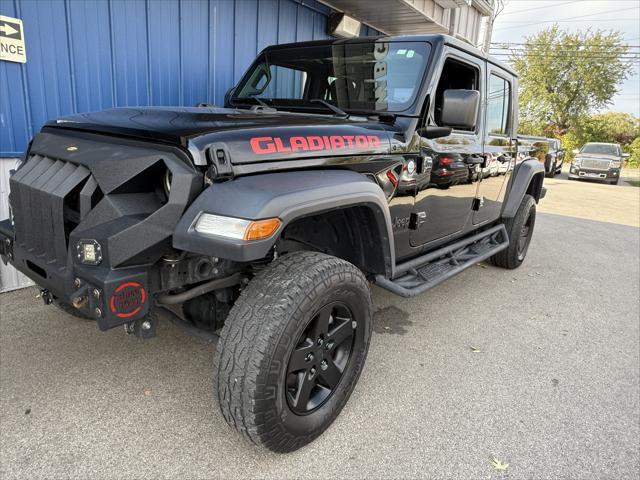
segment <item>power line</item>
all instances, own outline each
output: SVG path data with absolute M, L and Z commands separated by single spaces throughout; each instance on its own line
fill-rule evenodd
M 520 43 L 516 42 L 499 42 L 495 41 L 497 42 L 491 42 L 491 45 L 509 45 L 528 46 L 532 44 L 529 42 Z M 627 41 L 631 41 L 640 40 L 640 38 L 636 38 L 632 39 L 628 39 Z M 640 45 L 634 45 L 633 47 L 640 47 Z M 599 45 L 605 46 L 605 44 L 601 44 Z M 630 45 L 626 45 L 631 47 L 633 46 Z
M 588 21 L 590 22 L 608 22 L 631 21 L 640 21 L 640 18 L 627 18 L 623 19 L 594 19 Z M 582 22 L 582 20 L 549 20 L 545 21 L 535 22 L 537 23 L 567 23 Z M 530 21 L 514 21 L 510 22 L 501 22 L 504 23 L 512 23 L 525 24 Z M 512 28 L 510 27 L 504 27 L 507 28 Z
M 536 45 L 534 44 L 529 46 L 515 47 L 511 47 L 507 46 L 503 47 L 492 46 L 491 49 L 498 50 L 508 50 L 531 51 L 539 51 L 548 48 L 557 49 L 568 52 L 608 52 L 615 48 L 615 49 L 624 48 L 630 50 L 636 50 L 640 49 L 640 46 L 618 45 L 602 45 L 592 48 L 576 46 L 567 46 L 555 44 L 547 46 L 543 45 Z
M 505 12 L 501 13 L 501 16 L 514 14 L 542 9 L 547 9 L 569 4 L 577 3 L 580 0 L 572 0 L 570 1 L 565 1 L 567 2 L 551 5 L 547 5 L 536 7 L 519 10 L 512 12 Z
M 501 42 L 492 42 L 491 46 L 492 45 L 501 45 L 499 46 L 493 46 L 490 48 L 507 49 L 513 48 L 520 49 L 525 47 L 530 48 L 542 48 L 542 46 L 534 43 L 523 43 Z M 592 44 L 593 47 L 605 49 L 611 47 L 611 45 L 606 44 Z M 635 49 L 636 48 L 640 48 L 640 45 L 622 44 L 618 46 L 623 46 L 629 48 Z M 510 47 L 515 46 L 517 47 Z
M 579 19 L 593 16 L 606 14 L 617 13 L 625 11 L 634 10 L 639 10 L 635 7 L 627 8 L 602 12 L 598 12 L 590 14 L 564 18 L 553 21 L 549 20 L 536 22 L 525 25 L 513 25 L 501 28 L 497 28 L 494 30 L 501 30 L 520 27 L 523 26 L 529 26 L 536 25 L 542 23 L 557 22 L 555 23 L 563 22 L 569 20 Z M 621 19 L 611 19 L 611 21 L 616 21 Z

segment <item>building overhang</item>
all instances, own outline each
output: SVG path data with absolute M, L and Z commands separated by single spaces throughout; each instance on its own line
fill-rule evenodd
M 450 9 L 465 6 L 475 7 L 483 16 L 491 13 L 490 0 L 319 0 L 333 9 L 344 13 L 387 34 L 394 35 L 400 35 L 434 33 L 445 33 L 449 32 L 448 13 Z
M 320 0 L 325 4 L 332 8 L 355 18 L 389 35 L 395 35 L 428 33 L 448 33 L 448 27 L 437 22 L 434 17 L 414 6 L 406 0 Z M 434 3 L 433 0 L 428 0 L 428 3 Z

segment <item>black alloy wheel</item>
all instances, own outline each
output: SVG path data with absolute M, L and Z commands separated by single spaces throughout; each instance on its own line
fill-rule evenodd
M 300 415 L 306 415 L 321 407 L 331 396 L 339 385 L 350 358 L 354 339 L 354 331 L 357 327 L 357 323 L 347 305 L 342 302 L 332 302 L 319 310 L 312 318 L 297 342 L 288 362 L 286 385 L 286 398 L 292 411 Z
M 350 397 L 364 365 L 372 332 L 372 302 L 368 281 L 359 269 L 347 261 L 318 252 L 299 251 L 282 255 L 252 279 L 236 301 L 225 321 L 216 350 L 214 363 L 216 392 L 221 412 L 227 423 L 251 442 L 277 452 L 290 452 L 307 444 L 323 433 L 336 418 Z
M 495 265 L 503 268 L 512 269 L 519 267 L 525 259 L 531 240 L 535 224 L 536 212 L 536 203 L 533 197 L 529 194 L 525 194 L 517 211 L 515 217 L 504 218 L 504 223 L 509 239 L 509 244 L 507 248 L 497 253 L 489 259 Z
M 533 216 L 531 215 L 531 211 L 529 211 L 523 224 L 517 241 L 517 253 L 518 259 L 521 263 L 523 261 L 526 255 L 531 239 Z

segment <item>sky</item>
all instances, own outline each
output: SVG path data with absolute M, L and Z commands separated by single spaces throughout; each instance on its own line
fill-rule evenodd
M 507 42 L 522 43 L 528 37 L 556 23 L 562 28 L 574 31 L 587 29 L 598 30 L 617 30 L 622 32 L 627 43 L 638 58 L 634 60 L 633 76 L 621 85 L 619 93 L 613 99 L 613 103 L 605 110 L 631 113 L 640 117 L 640 0 L 506 0 L 504 9 L 497 18 L 494 27 L 492 42 Z

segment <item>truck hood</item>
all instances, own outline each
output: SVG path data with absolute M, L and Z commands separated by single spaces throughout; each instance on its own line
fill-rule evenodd
M 268 110 L 248 110 L 211 107 L 188 107 L 176 108 L 154 107 L 137 107 L 133 108 L 116 108 L 98 112 L 73 115 L 50 122 L 45 126 L 143 139 L 179 145 L 198 152 L 204 157 L 205 151 L 211 147 L 214 151 L 223 150 L 233 164 L 249 163 L 284 159 L 328 156 L 384 154 L 390 152 L 392 126 L 362 117 L 340 118 L 330 115 L 306 114 Z

